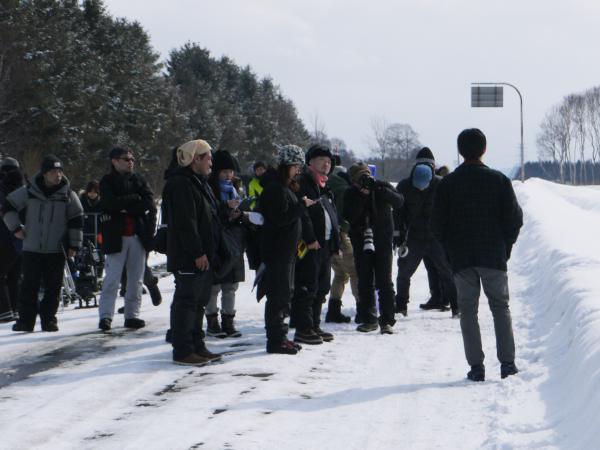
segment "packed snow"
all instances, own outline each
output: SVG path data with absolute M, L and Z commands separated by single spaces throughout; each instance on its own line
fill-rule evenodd
M 354 323 L 322 327 L 335 333 L 335 341 L 317 346 L 307 346 L 296 356 L 266 354 L 264 349 L 263 308 L 251 291 L 252 271 L 238 291 L 236 322 L 244 336 L 237 339 L 206 339 L 210 350 L 226 353 L 222 362 L 199 368 L 172 365 L 170 346 L 163 341 L 169 318 L 169 306 L 174 287 L 170 275 L 160 281 L 165 302 L 156 308 L 145 294 L 141 317 L 148 321 L 145 329 L 126 332 L 118 315 L 112 334 L 99 333 L 97 310 L 67 308 L 59 313 L 60 333 L 12 333 L 9 323 L 0 325 L 0 448 L 5 449 L 354 449 L 492 449 L 533 448 L 600 449 L 600 438 L 596 428 L 600 411 L 600 239 L 600 191 L 593 188 L 561 186 L 533 178 L 514 187 L 525 214 L 525 223 L 509 265 L 509 279 L 519 374 L 501 381 L 495 353 L 493 322 L 484 296 L 479 309 L 487 368 L 485 383 L 469 383 L 458 321 L 446 313 L 421 311 L 418 305 L 429 298 L 425 270 L 420 268 L 413 281 L 408 318 L 398 317 L 394 336 L 356 333 Z M 354 315 L 354 302 L 348 287 L 344 295 L 344 313 Z M 163 262 L 160 256 L 153 256 L 154 265 Z

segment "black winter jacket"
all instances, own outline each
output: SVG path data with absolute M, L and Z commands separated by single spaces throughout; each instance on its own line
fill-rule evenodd
M 167 232 L 167 271 L 172 272 L 196 272 L 195 260 L 200 257 L 206 255 L 210 264 L 214 267 L 216 248 L 212 222 L 216 216 L 208 193 L 211 189 L 201 176 L 195 174 L 191 168 L 187 167 L 177 169 L 169 176 L 163 190 L 162 201 L 162 213 L 165 221 L 168 225 Z
M 297 245 L 301 235 L 301 219 L 306 209 L 303 203 L 299 201 L 291 189 L 283 185 L 274 176 L 264 178 L 264 189 L 258 201 L 257 210 L 263 214 L 265 221 L 261 231 L 261 259 L 266 262 L 279 261 L 291 261 L 296 257 Z
M 135 224 L 135 233 L 140 239 L 144 247 L 148 251 L 152 250 L 156 223 L 156 208 L 153 198 L 153 193 L 142 175 L 136 173 L 126 174 L 119 174 L 114 169 L 100 180 L 101 209 L 104 217 L 101 221 L 101 229 L 103 241 L 102 249 L 105 254 L 119 253 L 122 249 L 122 234 L 126 214 L 133 216 Z
M 469 164 L 463 163 L 453 172 L 440 181 L 435 198 L 432 219 L 433 232 L 445 248 L 454 273 L 470 267 L 482 267 L 506 271 L 512 247 L 516 241 L 523 222 L 523 216 L 510 180 L 501 173 L 482 164 Z
M 382 246 L 392 248 L 392 243 L 394 226 L 393 211 L 402 207 L 404 199 L 389 183 L 377 180 L 374 188 L 369 195 L 362 194 L 357 187 L 353 185 L 346 191 L 344 201 L 344 216 L 350 225 L 350 230 L 349 234 L 352 241 L 357 241 L 357 239 L 363 239 L 363 235 L 367 222 L 373 230 L 375 247 Z
M 434 176 L 429 185 L 425 190 L 421 191 L 413 186 L 411 177 L 403 180 L 399 183 L 396 189 L 404 198 L 404 202 L 403 207 L 395 211 L 395 217 L 396 229 L 399 230 L 401 240 L 404 240 L 407 230 L 409 239 L 422 239 L 420 240 L 435 239 L 431 229 L 431 217 L 435 192 L 442 177 Z
M 100 202 L 100 198 L 98 196 L 94 202 L 84 192 L 80 197 L 80 201 L 82 205 L 84 213 L 84 227 L 83 229 L 84 237 L 89 237 L 93 235 L 94 231 L 99 232 L 100 223 L 99 220 L 99 216 L 102 211 L 102 206 Z M 93 223 L 97 221 L 96 225 Z
M 325 247 L 325 235 L 326 229 L 325 208 L 331 220 L 331 245 L 330 249 L 332 253 L 336 253 L 340 247 L 339 224 L 333 194 L 329 187 L 320 188 L 310 173 L 304 172 L 299 179 L 300 189 L 296 194 L 298 199 L 305 197 L 316 201 L 319 200 L 317 204 L 308 207 L 302 217 L 302 239 L 307 243 L 318 241 L 321 247 Z

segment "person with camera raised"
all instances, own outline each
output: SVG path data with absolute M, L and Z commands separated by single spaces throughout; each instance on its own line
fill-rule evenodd
M 299 178 L 300 189 L 296 194 L 299 199 L 306 197 L 316 203 L 308 207 L 302 219 L 302 239 L 309 249 L 296 265 L 294 296 L 292 300 L 291 320 L 297 329 L 293 341 L 308 344 L 321 344 L 334 339 L 333 334 L 323 331 L 320 327 L 322 306 L 331 287 L 331 254 L 339 252 L 340 246 L 339 227 L 333 195 L 326 184 L 334 162 L 333 154 L 327 146 L 316 144 L 310 147 L 306 154 L 306 168 Z
M 394 316 L 394 289 L 392 279 L 393 252 L 392 247 L 394 224 L 392 211 L 402 207 L 404 199 L 389 183 L 372 178 L 368 165 L 359 161 L 348 169 L 348 173 L 353 184 L 346 192 L 344 202 L 344 217 L 350 224 L 349 233 L 352 245 L 358 278 L 359 301 L 357 313 L 364 322 L 358 326 L 357 331 L 364 332 L 374 331 L 378 328 L 375 293 L 378 289 L 380 314 L 379 323 L 381 334 L 393 334 Z
M 396 227 L 398 234 L 394 239 L 394 245 L 400 248 L 398 262 L 396 310 L 406 316 L 409 299 L 410 282 L 411 278 L 424 258 L 428 257 L 441 281 L 443 296 L 450 301 L 453 317 L 458 316 L 458 307 L 456 301 L 456 291 L 449 263 L 442 247 L 432 233 L 430 222 L 432 212 L 434 195 L 441 178 L 435 175 L 435 162 L 433 154 L 428 147 L 424 147 L 417 153 L 415 162 L 409 177 L 401 181 L 397 187 L 398 192 L 402 194 L 405 200 L 403 207 L 396 211 Z M 438 297 L 437 304 L 424 309 L 438 309 L 445 310 L 442 298 Z

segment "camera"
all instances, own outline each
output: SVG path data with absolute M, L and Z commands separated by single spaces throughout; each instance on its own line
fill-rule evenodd
M 375 251 L 374 240 L 373 231 L 371 227 L 369 227 L 364 230 L 363 236 L 364 240 L 363 245 L 363 252 L 368 253 L 372 253 Z
M 373 189 L 376 183 L 375 179 L 371 176 L 369 174 L 365 174 L 360 177 L 359 181 L 360 187 L 364 189 L 371 190 Z

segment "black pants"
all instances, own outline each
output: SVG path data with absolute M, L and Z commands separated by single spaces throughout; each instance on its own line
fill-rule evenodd
M 34 327 L 38 311 L 42 323 L 56 321 L 56 314 L 58 309 L 60 292 L 64 275 L 65 257 L 62 253 L 45 254 L 29 252 L 23 252 L 23 280 L 19 304 L 19 321 L 30 327 Z M 44 294 L 38 308 L 38 294 L 43 280 Z
M 428 257 L 436 270 L 440 281 L 445 298 L 450 301 L 451 306 L 453 310 L 457 310 L 457 297 L 456 290 L 451 269 L 443 249 L 437 240 L 433 239 L 425 240 L 409 240 L 408 244 L 409 252 L 407 256 L 403 258 L 398 258 L 397 293 L 396 302 L 400 308 L 405 307 L 409 300 L 410 280 L 424 257 Z
M 432 303 L 446 304 L 447 303 L 444 298 L 442 289 L 441 282 L 439 275 L 434 263 L 428 256 L 423 256 L 423 262 L 427 272 L 428 281 L 431 298 Z
M 22 253 L 11 252 L 11 254 L 2 255 L 0 261 L 0 315 L 1 315 L 10 311 L 16 312 L 18 308 L 18 304 L 20 281 L 22 265 Z
M 289 315 L 291 299 L 293 295 L 294 289 L 295 256 L 290 260 L 274 260 L 265 262 L 266 270 L 264 275 L 266 287 L 265 325 L 267 340 L 276 345 L 282 342 L 287 338 L 288 326 L 284 322 L 285 317 Z
M 304 258 L 298 261 L 296 267 L 294 285 L 294 295 L 292 299 L 291 320 L 294 324 L 297 330 L 313 329 L 319 326 L 322 306 L 331 287 L 331 253 L 327 244 L 324 247 L 317 250 L 308 251 Z
M 212 271 L 188 273 L 175 272 L 175 291 L 171 308 L 171 318 L 170 322 L 172 337 L 173 355 L 174 359 L 184 358 L 197 350 L 204 348 L 204 338 L 202 321 L 205 307 L 210 299 L 212 284 Z
M 395 325 L 394 291 L 392 279 L 392 270 L 393 258 L 391 241 L 389 246 L 376 244 L 376 251 L 368 254 L 363 251 L 364 240 L 360 237 L 359 239 L 352 239 L 354 257 L 358 278 L 359 301 L 357 306 L 359 315 L 365 323 L 377 323 L 377 314 L 375 292 L 377 288 L 378 294 L 380 316 L 379 321 L 381 325 Z

